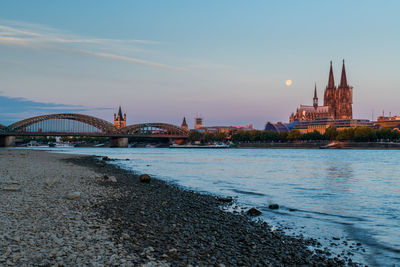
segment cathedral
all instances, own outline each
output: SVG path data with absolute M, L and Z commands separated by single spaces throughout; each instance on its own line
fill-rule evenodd
M 326 87 L 324 95 L 324 106 L 318 106 L 318 100 L 316 86 L 314 92 L 313 105 L 301 105 L 297 108 L 296 113 L 292 113 L 290 117 L 290 122 L 296 121 L 313 120 L 320 118 L 345 119 L 352 119 L 352 96 L 353 88 L 347 84 L 347 80 L 345 68 L 344 59 L 342 69 L 340 84 L 336 87 L 334 80 L 332 65 L 332 61 L 330 64 L 330 68 L 328 84 Z

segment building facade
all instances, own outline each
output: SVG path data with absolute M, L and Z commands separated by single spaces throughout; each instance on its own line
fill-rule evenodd
M 319 133 L 324 134 L 327 128 L 331 127 L 335 127 L 338 131 L 346 129 L 361 127 L 374 127 L 374 123 L 368 120 L 360 119 L 337 119 L 335 120 L 330 117 L 325 118 L 319 118 L 314 120 L 310 120 L 300 121 L 293 128 L 298 130 L 302 133 L 308 133 L 316 131 L 321 132 Z
M 374 126 L 379 129 L 382 128 L 388 128 L 393 129 L 400 130 L 400 116 L 385 116 L 383 113 L 383 115 L 378 117 L 376 122 L 374 122 Z
M 318 100 L 316 86 L 314 90 L 313 105 L 301 105 L 297 108 L 296 113 L 292 113 L 289 120 L 291 122 L 296 121 L 315 120 L 320 118 L 345 119 L 352 119 L 353 87 L 348 86 L 344 60 L 343 61 L 341 79 L 337 88 L 335 84 L 332 66 L 332 61 L 330 64 L 329 79 L 324 94 L 324 106 L 318 106 Z

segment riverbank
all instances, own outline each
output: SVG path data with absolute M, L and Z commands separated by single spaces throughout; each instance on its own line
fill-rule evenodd
M 145 264 L 179 266 L 195 265 L 234 266 L 239 265 L 256 266 L 270 265 L 274 266 L 299 264 L 308 265 L 353 265 L 351 260 L 329 259 L 330 253 L 327 248 L 319 248 L 314 253 L 308 250 L 308 246 L 319 246 L 317 241 L 287 236 L 278 230 L 272 231 L 267 223 L 255 222 L 246 215 L 223 212 L 219 207 L 227 204 L 212 196 L 185 190 L 153 178 L 149 184 L 140 183 L 138 177 L 133 173 L 92 157 L 84 156 L 74 156 L 36 151 L 0 149 L 0 180 L 2 189 L 0 197 L 1 216 L 0 235 L 2 245 L 0 247 L 0 264 L 18 265 L 43 264 L 77 265 L 116 264 L 134 265 Z M 80 197 L 67 200 L 66 196 L 73 192 L 81 192 Z M 104 175 L 116 177 L 117 183 L 103 179 Z
M 396 150 L 400 149 L 400 143 L 396 143 L 384 142 L 380 143 L 376 142 L 337 142 L 333 147 L 326 147 L 332 142 L 326 141 L 322 141 L 318 142 L 287 142 L 281 143 L 277 142 L 271 143 L 241 143 L 237 145 L 237 148 L 260 148 L 269 149 L 318 149 L 322 148 L 335 149 L 392 149 Z

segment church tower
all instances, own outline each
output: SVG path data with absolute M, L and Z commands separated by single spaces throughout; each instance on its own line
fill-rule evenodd
M 119 108 L 118 115 L 114 113 L 114 124 L 115 128 L 119 129 L 125 127 L 126 127 L 126 114 L 122 115 L 121 105 Z
M 181 128 L 185 130 L 189 130 L 189 128 L 186 122 L 186 118 L 184 116 L 183 121 L 181 127 Z
M 336 118 L 336 107 L 337 103 L 336 99 L 337 95 L 337 90 L 334 82 L 334 78 L 332 66 L 332 60 L 330 63 L 330 68 L 328 84 L 326 87 L 324 95 L 324 106 L 329 106 L 330 108 L 330 114 L 332 118 Z
M 352 97 L 352 93 L 353 87 L 352 87 L 347 84 L 347 80 L 344 59 L 343 61 L 340 85 L 338 86 L 337 99 L 337 119 L 352 119 L 352 104 L 353 102 Z
M 316 85 L 315 83 L 315 87 L 313 100 L 313 104 L 315 111 L 318 107 L 318 99 L 317 94 Z

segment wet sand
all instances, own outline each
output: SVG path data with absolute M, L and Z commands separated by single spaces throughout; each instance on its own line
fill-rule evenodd
M 243 214 L 236 214 L 222 211 L 220 206 L 231 205 L 212 195 L 201 194 L 183 189 L 152 177 L 150 184 L 141 183 L 135 173 L 121 169 L 95 157 L 58 154 L 29 150 L 0 149 L 0 256 L 0 265 L 18 265 L 23 266 L 40 265 L 73 266 L 77 265 L 174 266 L 273 266 L 314 265 L 330 266 L 357 265 L 348 259 L 330 258 L 329 250 L 322 248 L 310 252 L 309 246 L 319 247 L 317 240 L 288 236 L 278 230 L 272 231 L 269 225 Z

